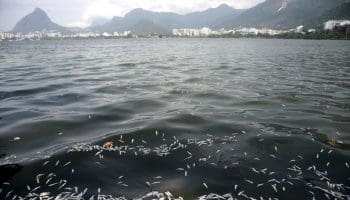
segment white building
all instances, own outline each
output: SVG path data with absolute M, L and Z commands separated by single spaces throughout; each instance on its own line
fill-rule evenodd
M 101 34 L 103 35 L 101 36 L 106 37 L 111 37 L 112 35 L 112 34 L 105 32 Z
M 16 37 L 17 36 L 13 33 L 7 32 L 0 32 L 0 40 L 12 39 Z
M 208 36 L 212 34 L 212 30 L 211 29 L 207 27 L 202 27 L 204 28 L 200 29 L 200 35 L 204 36 Z
M 257 35 L 259 33 L 258 29 L 254 28 L 243 28 L 236 31 L 243 35 Z
M 131 35 L 131 31 L 124 31 L 123 34 L 124 37 L 126 37 L 130 35 Z
M 46 34 L 48 36 L 46 37 L 52 38 L 61 37 L 61 33 L 59 32 L 50 32 Z
M 299 25 L 301 26 L 296 27 L 296 32 L 298 33 L 302 33 L 303 32 L 304 26 L 303 25 Z
M 350 20 L 330 20 L 324 23 L 324 29 L 327 30 L 332 30 L 337 26 L 341 26 L 350 25 Z

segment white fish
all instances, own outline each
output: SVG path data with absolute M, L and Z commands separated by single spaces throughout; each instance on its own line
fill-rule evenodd
M 55 182 L 57 183 L 53 183 L 47 186 L 51 187 L 57 185 L 59 183 Z
M 50 161 L 45 161 L 42 166 L 43 166 L 47 165 Z
M 207 189 L 208 189 L 208 188 L 207 184 L 203 182 L 204 187 Z
M 31 192 L 33 192 L 39 189 L 41 187 L 39 186 L 35 187 Z
M 271 185 L 275 192 L 278 192 L 276 185 L 277 184 L 272 184 L 274 185 Z
M 65 182 L 59 186 L 58 189 L 59 190 L 61 190 L 66 184 L 66 182 Z
M 64 167 L 72 163 L 69 161 L 63 165 Z
M 147 187 L 151 187 L 151 186 L 150 182 L 146 181 L 145 184 L 146 182 Z
M 38 174 L 36 177 L 36 181 L 39 185 L 40 183 L 40 177 L 44 175 L 45 174 Z
M 47 185 L 52 179 L 52 177 L 51 177 L 48 179 L 47 180 L 45 184 Z

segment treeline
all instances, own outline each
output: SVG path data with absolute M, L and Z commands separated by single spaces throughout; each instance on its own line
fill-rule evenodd
M 243 34 L 245 35 L 236 32 L 235 34 L 227 34 L 218 36 L 218 35 L 209 36 L 209 37 L 214 38 L 265 38 L 269 38 L 274 39 L 272 38 L 279 39 L 309 39 L 328 40 L 326 39 L 333 40 L 350 40 L 350 27 L 345 28 L 341 29 L 336 29 L 332 31 L 322 31 L 310 32 L 302 33 L 290 32 L 276 35 L 260 34 L 255 35 L 251 34 Z
M 347 34 L 342 32 L 328 31 L 321 31 L 323 32 L 305 33 L 287 33 L 271 36 L 272 35 L 267 35 L 259 34 L 255 37 L 264 38 L 269 38 L 288 39 L 313 39 L 324 40 L 328 39 L 339 40 L 350 40 L 350 33 Z

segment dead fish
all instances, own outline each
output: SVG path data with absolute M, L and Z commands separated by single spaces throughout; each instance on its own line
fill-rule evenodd
M 108 141 L 103 144 L 103 148 L 109 148 L 113 146 L 114 142 L 112 141 Z
M 271 185 L 275 192 L 277 193 L 278 191 L 276 185 L 277 184 L 272 184 L 274 185 Z
M 146 181 L 145 184 L 146 182 L 147 187 L 149 187 L 150 189 L 151 185 L 150 182 Z
M 204 187 L 207 189 L 208 189 L 208 188 L 207 184 L 203 182 Z
M 14 137 L 13 139 L 9 140 L 13 142 L 21 140 L 21 138 L 17 136 L 18 137 Z

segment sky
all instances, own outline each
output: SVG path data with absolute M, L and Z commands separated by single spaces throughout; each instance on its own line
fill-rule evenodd
M 265 0 L 0 0 L 0 31 L 7 31 L 12 29 L 17 21 L 27 14 L 33 11 L 37 7 L 44 10 L 54 22 L 64 26 L 70 26 L 87 27 L 96 18 L 106 18 L 110 19 L 114 16 L 123 16 L 128 12 L 136 8 L 143 8 L 144 10 L 173 12 L 181 14 L 185 14 L 190 12 L 199 11 L 219 6 L 221 4 L 225 3 L 237 9 L 248 8 L 260 3 Z

